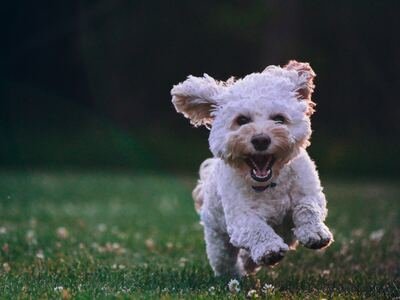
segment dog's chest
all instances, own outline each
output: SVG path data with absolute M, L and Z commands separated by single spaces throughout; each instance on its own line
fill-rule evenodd
M 291 208 L 291 199 L 288 193 L 284 193 L 280 191 L 268 191 L 263 195 L 259 195 L 256 197 L 250 198 L 249 201 L 252 209 L 257 212 L 258 215 L 264 219 L 271 225 L 277 225 L 281 224 L 284 218 L 288 212 Z

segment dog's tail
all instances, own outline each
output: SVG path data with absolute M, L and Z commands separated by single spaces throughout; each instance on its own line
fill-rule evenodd
M 199 179 L 196 186 L 192 192 L 192 196 L 194 201 L 196 211 L 197 211 L 199 214 L 204 201 L 204 183 L 206 179 L 209 175 L 217 159 L 213 158 L 208 158 L 200 165 L 199 174 Z

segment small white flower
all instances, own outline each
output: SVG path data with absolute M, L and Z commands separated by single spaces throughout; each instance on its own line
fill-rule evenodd
M 124 287 L 122 287 L 120 292 L 124 294 L 130 293 L 131 292 L 130 288 Z
M 54 290 L 55 292 L 59 292 L 64 290 L 63 286 L 58 286 L 54 288 Z
M 106 224 L 98 224 L 97 226 L 97 230 L 100 232 L 104 232 L 108 229 L 107 228 Z
M 189 260 L 187 258 L 183 257 L 182 256 L 179 260 L 179 265 L 180 267 L 184 267 Z
M 262 287 L 262 292 L 265 294 L 273 294 L 275 289 L 275 287 L 271 284 L 264 284 L 263 289 Z
M 239 282 L 239 281 L 235 279 L 231 279 L 228 284 L 228 288 L 230 292 L 235 294 L 239 292 L 240 291 Z
M 58 229 L 57 227 L 56 233 L 58 238 L 63 239 L 67 239 L 69 237 L 69 233 L 67 229 L 64 227 L 59 227 Z
M 322 271 L 321 274 L 322 277 L 328 277 L 330 274 L 330 270 L 328 269 L 326 269 Z
M 258 295 L 256 290 L 252 289 L 253 290 L 249 290 L 247 294 L 247 297 L 254 299 L 254 298 L 258 298 Z
M 10 265 L 6 262 L 4 263 L 3 264 L 3 268 L 6 273 L 10 272 L 11 270 L 11 269 Z
M 215 294 L 215 287 L 213 286 L 211 286 L 208 290 L 209 293 L 213 295 Z
M 380 229 L 372 232 L 371 233 L 369 237 L 371 241 L 376 242 L 380 242 L 380 241 L 384 235 L 385 234 L 385 230 L 384 229 Z
M 28 244 L 33 245 L 37 244 L 36 235 L 34 230 L 28 230 L 26 234 L 26 240 Z
M 39 259 L 44 259 L 45 257 L 43 251 L 44 250 L 40 250 L 36 253 L 36 257 Z
M 148 250 L 153 251 L 155 250 L 155 241 L 152 239 L 150 238 L 145 240 L 145 244 L 148 249 Z

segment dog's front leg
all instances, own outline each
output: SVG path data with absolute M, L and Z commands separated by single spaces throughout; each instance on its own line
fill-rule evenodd
M 245 249 L 249 251 L 252 259 L 257 264 L 273 265 L 282 259 L 289 248 L 284 242 L 282 238 L 276 234 L 272 228 L 253 210 L 248 208 L 244 208 L 243 205 L 236 205 L 232 201 L 225 209 L 226 218 L 228 233 L 230 237 L 230 242 L 236 247 Z
M 306 247 L 313 249 L 319 249 L 328 246 L 333 239 L 333 236 L 329 229 L 324 223 L 327 214 L 326 201 L 314 164 L 308 156 L 308 154 L 292 164 L 298 180 L 294 182 L 293 188 L 291 193 L 293 212 L 294 234 L 298 241 Z
M 327 246 L 334 239 L 329 229 L 324 223 L 325 215 L 325 208 L 317 204 L 322 201 L 321 198 L 325 199 L 322 193 L 321 194 L 312 196 L 310 195 L 302 197 L 296 204 L 293 211 L 293 221 L 295 225 L 294 234 L 301 244 L 312 249 L 319 249 Z

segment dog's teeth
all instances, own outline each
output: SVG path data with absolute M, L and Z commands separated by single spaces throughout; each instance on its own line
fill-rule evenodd
M 258 178 L 263 179 L 269 176 L 271 172 L 271 171 L 272 170 L 268 169 L 266 174 L 264 175 L 258 175 L 255 170 L 256 169 L 252 169 L 252 174 Z

